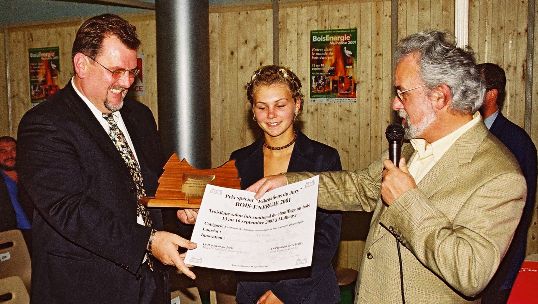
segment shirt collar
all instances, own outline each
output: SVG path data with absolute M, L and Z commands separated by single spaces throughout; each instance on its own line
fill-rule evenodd
M 417 139 L 411 139 L 410 141 L 417 153 L 419 158 L 422 159 L 431 155 L 433 155 L 436 161 L 440 159 L 444 154 L 453 144 L 463 134 L 482 120 L 480 113 L 476 112 L 473 116 L 473 119 L 451 133 L 436 141 L 430 144 L 429 144 L 423 139 L 415 138 Z
M 82 94 L 76 86 L 74 81 L 74 77 L 72 77 L 71 82 L 72 85 L 74 89 L 77 94 L 84 102 L 91 111 L 94 116 L 100 121 L 103 120 L 104 122 L 104 118 L 102 117 L 103 113 L 84 95 Z M 116 111 L 112 113 L 116 120 L 117 121 L 120 115 L 119 111 Z
M 484 119 L 484 123 L 489 130 L 497 117 L 499 113 L 499 111 L 496 111 L 491 115 L 485 118 Z

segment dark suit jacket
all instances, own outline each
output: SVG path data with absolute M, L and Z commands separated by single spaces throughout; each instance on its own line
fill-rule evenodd
M 18 229 L 16 216 L 6 184 L 2 174 L 0 174 L 0 231 L 7 231 L 9 230 Z M 30 222 L 32 221 L 33 207 L 31 203 L 24 194 L 23 188 L 22 190 L 20 186 L 21 185 L 17 185 L 19 194 L 18 196 L 19 202 Z M 26 243 L 29 250 L 31 250 L 31 230 L 27 230 L 23 229 L 25 230 L 21 230 Z
M 0 173 L 0 231 L 5 231 L 14 229 L 18 229 L 17 226 L 16 216 L 12 204 L 3 176 Z
M 332 266 L 332 261 L 338 248 L 341 222 L 341 214 L 328 212 L 318 208 L 316 215 L 316 226 L 312 267 L 288 271 L 259 274 L 240 275 L 240 280 L 257 280 L 255 281 L 242 281 L 238 284 L 237 295 L 237 303 L 256 303 L 257 299 L 267 290 L 272 290 L 278 298 L 287 304 L 302 303 L 320 303 L 327 304 L 339 302 L 339 291 L 334 270 Z M 338 151 L 331 147 L 310 139 L 299 132 L 288 167 L 288 172 L 313 171 L 335 171 L 342 170 Z M 259 140 L 248 146 L 233 152 L 230 158 L 236 160 L 242 188 L 247 187 L 263 177 L 263 140 Z
M 144 280 L 139 276 L 151 228 L 136 224 L 136 191 L 127 167 L 107 134 L 86 105 L 69 84 L 48 100 L 28 111 L 23 117 L 19 126 L 17 163 L 21 182 L 33 202 L 37 211 L 33 222 L 32 303 L 138 303 L 140 291 L 145 289 Z M 121 113 L 133 142 L 139 161 L 147 194 L 153 194 L 156 190 L 158 177 L 161 173 L 163 163 L 156 126 L 151 111 L 145 106 L 135 101 L 125 101 Z M 162 227 L 162 218 L 159 210 L 150 210 L 155 229 Z
M 490 132 L 496 136 L 512 153 L 516 158 L 527 183 L 527 196 L 521 220 L 515 232 L 512 242 L 495 275 L 484 292 L 483 301 L 487 303 L 490 296 L 501 290 L 511 289 L 525 256 L 527 240 L 527 235 L 532 219 L 536 195 L 537 169 L 537 150 L 531 139 L 523 129 L 510 121 L 499 112 L 497 117 L 491 127 Z

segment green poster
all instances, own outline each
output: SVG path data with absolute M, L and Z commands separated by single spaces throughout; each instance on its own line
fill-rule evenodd
M 45 100 L 54 94 L 59 90 L 58 81 L 58 75 L 60 70 L 59 59 L 59 47 L 49 47 L 45 48 L 33 48 L 29 49 L 29 67 L 30 89 L 30 98 L 32 103 L 37 103 Z
M 355 71 L 357 56 L 357 28 L 351 29 L 316 30 L 311 31 L 310 40 L 310 99 L 314 102 L 356 102 L 356 86 Z

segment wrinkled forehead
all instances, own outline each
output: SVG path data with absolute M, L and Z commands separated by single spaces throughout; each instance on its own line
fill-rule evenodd
M 419 54 L 413 53 L 403 57 L 397 62 L 395 70 L 394 79 L 394 83 L 395 87 L 405 87 L 410 83 L 414 84 L 421 83 L 422 79 L 421 74 L 419 62 Z

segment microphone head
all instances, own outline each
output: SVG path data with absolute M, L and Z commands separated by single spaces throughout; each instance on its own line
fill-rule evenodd
M 402 142 L 405 134 L 404 128 L 399 124 L 390 124 L 386 129 L 385 136 L 386 134 L 386 139 L 390 142 L 395 141 Z

